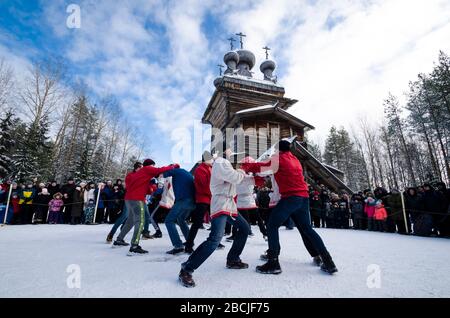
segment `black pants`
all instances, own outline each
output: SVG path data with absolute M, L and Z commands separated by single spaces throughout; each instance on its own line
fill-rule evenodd
M 397 227 L 397 232 L 400 234 L 407 234 L 405 224 L 404 219 L 400 219 L 402 220 L 396 220 L 395 223 Z M 408 219 L 407 223 L 408 229 L 408 233 L 411 233 L 411 225 Z
M 81 216 L 72 216 L 71 219 L 71 224 L 75 225 L 76 224 L 80 224 L 81 222 Z
M 260 209 L 252 209 L 250 210 L 246 210 L 248 215 L 248 219 L 247 220 L 250 225 L 254 224 L 258 225 L 259 229 L 263 236 L 267 236 L 266 224 L 259 210 Z
M 382 220 L 374 220 L 375 226 L 374 224 L 375 231 L 384 232 L 386 231 L 386 222 Z
M 97 208 L 97 215 L 96 213 L 95 223 L 99 223 L 103 222 L 104 218 L 104 216 L 105 208 Z
M 65 205 L 65 208 L 63 216 L 64 224 L 69 224 L 71 221 L 71 213 L 72 207 L 71 203 L 73 202 L 67 202 L 67 205 Z
M 293 229 L 294 227 L 294 222 L 292 218 L 290 216 L 282 225 L 289 229 Z
M 196 209 L 192 212 L 191 216 L 192 224 L 189 231 L 188 237 L 186 241 L 186 248 L 192 248 L 194 245 L 194 241 L 199 229 L 203 226 L 203 221 L 205 213 L 209 213 L 210 207 L 210 205 L 203 203 L 196 203 Z
M 392 218 L 388 216 L 388 217 L 385 222 L 385 228 L 386 232 L 393 233 L 397 232 L 396 231 L 396 223 Z
M 30 204 L 23 204 L 21 207 L 21 224 L 30 224 L 32 223 L 33 211 L 33 206 Z
M 319 228 L 320 228 L 320 223 L 321 219 L 320 216 L 312 216 L 312 219 L 314 227 Z
M 354 219 L 354 228 L 359 230 L 363 229 L 363 221 L 362 217 L 356 216 Z
M 21 212 L 17 213 L 14 213 L 13 216 L 12 220 L 12 224 L 15 225 L 21 224 Z
M 225 227 L 225 231 L 224 234 L 226 235 L 230 235 L 232 231 L 232 226 L 231 224 L 227 222 Z
M 327 228 L 326 216 L 324 215 L 320 217 L 321 225 L 321 227 L 325 228 L 326 226 Z

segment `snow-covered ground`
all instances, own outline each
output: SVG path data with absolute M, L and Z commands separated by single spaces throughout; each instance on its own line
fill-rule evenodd
M 142 246 L 151 252 L 146 256 L 126 257 L 127 248 L 113 248 L 104 241 L 110 226 L 29 225 L 25 226 L 7 226 L 0 228 L 0 297 L 307 297 L 450 297 L 450 240 L 434 238 L 423 238 L 389 234 L 346 230 L 318 229 L 333 256 L 339 271 L 334 277 L 323 273 L 313 266 L 297 231 L 280 230 L 282 249 L 280 260 L 283 271 L 281 275 L 262 275 L 255 272 L 255 266 L 261 264 L 258 257 L 267 247 L 255 226 L 254 232 L 259 234 L 249 240 L 241 258 L 250 264 L 250 268 L 245 270 L 230 270 L 225 268 L 226 254 L 231 244 L 226 242 L 227 249 L 215 252 L 193 275 L 198 287 L 188 289 L 179 285 L 177 278 L 181 263 L 188 255 L 169 256 L 164 253 L 170 248 L 168 237 L 164 228 L 162 239 L 142 241 Z M 80 268 L 80 288 L 69 288 L 67 284 L 68 277 L 74 278 L 67 270 L 72 263 Z M 197 245 L 208 235 L 209 231 L 201 230 L 196 241 Z

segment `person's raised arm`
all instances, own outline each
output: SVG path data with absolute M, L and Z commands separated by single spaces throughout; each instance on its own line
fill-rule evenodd
M 218 164 L 218 171 L 222 179 L 227 182 L 234 184 L 239 184 L 245 177 L 245 172 L 242 170 L 236 170 L 234 169 L 229 161 L 225 161 Z

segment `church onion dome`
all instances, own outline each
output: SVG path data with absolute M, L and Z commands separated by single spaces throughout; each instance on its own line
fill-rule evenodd
M 238 53 L 235 52 L 237 51 L 228 51 L 224 56 L 223 60 L 226 65 L 227 65 L 231 62 L 235 62 L 236 66 L 239 62 L 239 57 Z
M 269 59 L 261 63 L 260 67 L 260 71 L 265 75 L 268 70 L 270 74 L 271 73 L 275 70 L 276 66 L 275 62 L 273 60 L 269 60 Z
M 239 56 L 239 64 L 247 64 L 250 70 L 254 67 L 255 63 L 255 56 L 251 51 L 240 49 L 242 50 L 238 50 L 237 53 Z

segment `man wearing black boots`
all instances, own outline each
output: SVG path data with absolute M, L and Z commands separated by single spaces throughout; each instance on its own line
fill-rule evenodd
M 269 218 L 267 226 L 269 248 L 267 252 L 267 261 L 264 265 L 256 267 L 256 271 L 263 274 L 278 274 L 282 273 L 278 258 L 280 251 L 279 235 L 278 231 L 280 226 L 291 216 L 297 228 L 306 238 L 305 243 L 311 244 L 312 250 L 317 251 L 322 262 L 321 269 L 326 272 L 332 274 L 338 271 L 320 236 L 314 230 L 311 225 L 309 209 L 309 195 L 308 186 L 304 179 L 302 166 L 296 157 L 291 153 L 290 149 L 291 145 L 289 141 L 283 140 L 279 144 L 279 152 L 266 162 L 249 165 L 248 172 L 258 173 L 262 171 L 272 171 L 279 188 L 281 199 L 273 210 Z
M 243 170 L 234 170 L 230 162 L 227 158 L 231 157 L 231 149 L 225 146 L 224 156 L 215 159 L 212 169 L 210 187 L 212 196 L 211 201 L 211 231 L 208 239 L 201 244 L 191 255 L 187 261 L 182 264 L 179 279 L 183 286 L 188 287 L 194 287 L 195 283 L 192 277 L 192 273 L 201 266 L 218 247 L 225 231 L 225 226 L 227 222 L 238 228 L 237 233 L 227 257 L 226 267 L 230 269 L 247 269 L 249 265 L 241 261 L 240 256 L 243 250 L 247 240 L 249 231 L 249 225 L 245 219 L 238 213 L 236 204 L 234 198 L 236 195 L 236 184 L 240 183 L 246 176 Z

